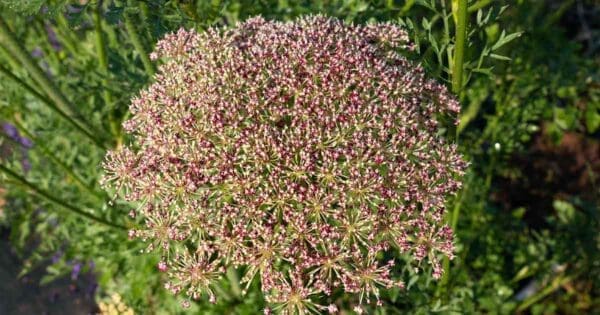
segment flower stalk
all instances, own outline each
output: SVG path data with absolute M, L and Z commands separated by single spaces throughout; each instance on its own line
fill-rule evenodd
M 458 0 L 458 7 L 456 13 L 457 14 L 456 21 L 455 35 L 456 39 L 454 53 L 452 76 L 452 90 L 455 94 L 459 94 L 462 90 L 463 78 L 463 72 L 464 58 L 466 46 L 467 26 L 468 0 Z

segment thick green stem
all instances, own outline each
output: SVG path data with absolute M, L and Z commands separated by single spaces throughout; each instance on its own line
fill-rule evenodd
M 467 18 L 468 0 L 458 0 L 457 16 L 456 20 L 457 24 L 455 28 L 456 35 L 456 39 L 454 51 L 454 56 L 452 64 L 452 89 L 454 93 L 459 94 L 462 89 L 464 56 L 466 43 L 467 27 Z M 454 231 L 456 230 L 462 202 L 462 197 L 456 200 L 452 213 L 448 216 L 448 221 Z M 444 257 L 443 264 L 444 273 L 438 288 L 438 295 L 447 287 L 449 279 L 448 277 L 450 266 L 450 262 L 448 257 Z
M 65 209 L 88 219 L 104 225 L 119 229 L 124 229 L 125 231 L 126 227 L 106 220 L 84 211 L 83 211 L 76 207 L 59 198 L 55 197 L 50 193 L 36 186 L 28 181 L 24 178 L 3 165 L 0 163 L 0 171 L 20 184 L 26 187 L 33 192 L 38 195 L 49 201 L 58 205 Z
M 467 27 L 467 16 L 468 0 L 458 0 L 456 33 L 456 39 L 454 53 L 454 57 L 452 73 L 452 91 L 457 94 L 461 92 L 463 79 L 463 71 L 464 57 L 466 45 Z
M 85 125 L 71 117 L 77 117 L 73 109 L 74 107 L 68 100 L 45 74 L 30 56 L 30 55 L 21 45 L 15 37 L 2 17 L 0 17 L 0 44 L 10 53 L 8 54 L 18 60 L 38 84 L 43 91 L 55 104 L 54 109 L 64 118 L 69 117 L 68 122 L 74 125 L 76 129 L 80 131 L 100 147 L 105 149 L 104 143 L 99 138 L 95 137 Z

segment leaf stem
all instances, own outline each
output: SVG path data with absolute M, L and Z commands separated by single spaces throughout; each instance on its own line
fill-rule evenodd
M 36 194 L 74 213 L 91 220 L 105 225 L 111 227 L 119 229 L 126 230 L 126 227 L 106 220 L 84 211 L 74 206 L 59 198 L 52 196 L 52 194 L 36 186 L 28 181 L 24 178 L 3 165 L 0 163 L 0 171 L 29 189 Z

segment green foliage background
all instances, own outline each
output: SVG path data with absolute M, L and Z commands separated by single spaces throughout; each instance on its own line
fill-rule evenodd
M 95 262 L 94 273 L 99 284 L 98 300 L 117 291 L 128 305 L 141 314 L 259 314 L 265 306 L 256 283 L 245 297 L 233 283 L 239 271 L 231 270 L 219 286 L 219 302 L 213 305 L 200 301 L 186 311 L 161 286 L 161 275 L 155 270 L 158 257 L 138 254 L 143 244 L 128 240 L 126 229 L 137 223 L 126 215 L 134 205 L 114 201 L 99 188 L 100 164 L 107 149 L 128 141 L 120 129 L 131 97 L 149 83 L 155 67 L 147 60 L 154 43 L 166 33 L 183 27 L 201 30 L 211 26 L 226 26 L 258 14 L 270 19 L 288 20 L 300 15 L 322 13 L 352 22 L 391 21 L 405 25 L 418 49 L 409 57 L 425 66 L 431 75 L 451 86 L 455 65 L 457 7 L 461 0 L 333 0 L 329 1 L 255 0 L 160 0 L 136 1 L 0 0 L 0 17 L 7 25 L 0 33 L 0 122 L 10 123 L 34 143 L 30 150 L 21 150 L 18 141 L 2 133 L 1 142 L 1 185 L 6 191 L 0 220 L 11 232 L 10 238 L 24 260 L 23 275 L 58 252 L 62 256 L 48 267 L 44 283 L 69 273 L 72 261 Z M 457 229 L 457 258 L 446 264 L 447 273 L 441 281 L 436 282 L 426 274 L 415 274 L 409 263 L 399 266 L 397 272 L 405 278 L 407 290 L 385 292 L 384 307 L 371 311 L 377 314 L 456 314 L 489 313 L 575 314 L 600 312 L 600 218 L 597 180 L 600 119 L 600 6 L 592 1 L 514 1 L 468 0 L 468 25 L 462 83 L 456 90 L 463 107 L 459 125 L 448 124 L 445 135 L 457 142 L 471 164 L 463 190 L 449 204 L 448 221 Z M 538 154 L 541 138 L 556 152 L 566 135 L 582 140 L 575 147 L 591 146 L 593 152 L 585 159 L 584 184 L 576 189 L 567 189 L 568 182 L 536 188 L 531 177 L 540 175 L 527 166 L 548 157 Z M 506 196 L 509 187 L 527 187 L 522 196 L 537 196 L 543 203 L 517 202 Z M 356 301 L 340 295 L 336 303 L 349 309 Z M 40 81 L 26 64 L 35 66 L 51 83 Z M 11 35 L 23 50 L 18 52 L 8 44 Z M 65 111 L 75 124 L 56 113 Z M 121 227 L 111 227 L 100 221 L 112 222 Z M 85 125 L 87 136 L 75 125 Z M 552 155 L 550 159 L 570 158 Z

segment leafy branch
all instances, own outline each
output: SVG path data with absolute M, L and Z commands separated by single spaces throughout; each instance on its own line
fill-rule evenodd
M 103 149 L 106 149 L 104 142 L 99 138 L 93 134 L 88 126 L 72 118 L 77 116 L 73 109 L 75 107 L 62 93 L 58 88 L 44 73 L 18 41 L 2 17 L 0 15 L 0 45 L 9 52 L 9 56 L 19 61 L 41 88 L 48 97 L 54 104 L 47 101 L 43 102 L 57 113 L 98 146 Z M 34 88 L 26 88 L 30 93 Z M 40 93 L 34 93 L 39 99 Z M 17 76 L 9 76 L 14 80 Z M 6 69 L 3 69 L 3 73 L 7 73 Z M 25 86 L 22 82 L 20 86 Z

